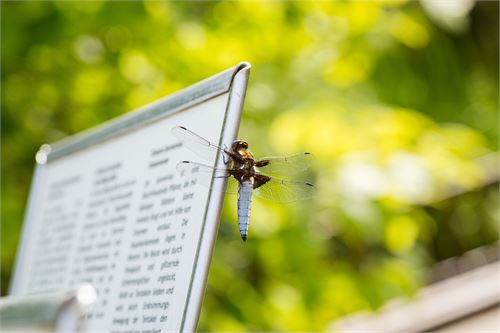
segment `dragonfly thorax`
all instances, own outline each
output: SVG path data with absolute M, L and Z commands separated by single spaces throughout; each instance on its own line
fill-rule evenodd
M 255 175 L 254 159 L 243 159 L 243 161 L 233 160 L 229 169 L 231 174 L 241 183 L 245 181 L 252 181 L 252 179 Z

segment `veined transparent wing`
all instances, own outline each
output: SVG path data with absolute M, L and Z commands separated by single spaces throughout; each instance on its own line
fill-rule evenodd
M 269 163 L 262 167 L 258 168 L 259 172 L 266 175 L 280 177 L 288 178 L 301 172 L 307 169 L 311 164 L 313 160 L 313 155 L 307 152 L 286 156 L 278 156 L 266 157 L 260 158 L 258 162 L 263 162 L 267 161 Z
M 228 173 L 226 169 L 222 168 L 215 168 L 208 165 L 190 161 L 184 161 L 177 164 L 176 169 L 180 172 L 181 176 L 185 177 L 194 181 L 197 185 L 201 185 L 210 188 L 212 184 L 212 174 L 214 178 L 214 182 L 223 182 L 226 178 L 228 181 L 226 190 L 223 192 L 234 194 L 238 193 L 238 182 L 232 177 Z
M 184 146 L 201 157 L 210 162 L 214 161 L 216 156 L 218 152 L 225 154 L 223 149 L 217 145 L 205 139 L 193 132 L 182 126 L 178 126 L 171 129 L 172 134 L 182 142 Z
M 259 197 L 270 201 L 284 203 L 288 203 L 313 197 L 316 192 L 316 188 L 311 183 L 300 181 L 285 180 L 276 178 L 271 178 L 268 182 L 254 190 L 254 194 Z

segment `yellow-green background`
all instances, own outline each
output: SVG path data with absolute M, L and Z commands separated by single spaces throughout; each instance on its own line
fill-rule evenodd
M 421 2 L 390 1 L 378 2 L 91 2 L 1 2 L 2 209 L 2 295 L 7 291 L 34 164 L 33 156 L 41 143 L 51 142 L 90 127 L 173 92 L 245 60 L 253 65 L 239 136 L 248 140 L 256 155 L 285 154 L 311 150 L 317 159 L 310 175 L 319 189 L 316 198 L 303 204 L 277 205 L 255 200 L 248 242 L 241 242 L 235 222 L 235 198 L 227 199 L 214 255 L 200 322 L 200 330 L 326 330 L 335 318 L 360 310 L 375 310 L 390 298 L 411 296 L 427 282 L 433 263 L 498 240 L 498 197 L 496 185 L 484 186 L 488 179 L 476 159 L 498 149 L 498 2 L 479 2 L 459 22 L 451 23 L 424 9 Z M 457 192 L 464 194 L 432 205 L 433 200 Z

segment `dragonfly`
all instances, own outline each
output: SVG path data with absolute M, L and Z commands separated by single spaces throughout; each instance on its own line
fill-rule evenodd
M 274 202 L 287 203 L 310 198 L 316 193 L 315 185 L 305 181 L 286 179 L 290 177 L 295 177 L 308 168 L 312 160 L 312 155 L 307 152 L 300 153 L 288 156 L 273 156 L 256 159 L 250 150 L 247 141 L 239 139 L 234 141 L 230 147 L 221 147 L 209 141 L 183 126 L 172 127 L 172 134 L 184 144 L 182 145 L 208 161 L 214 161 L 216 154 L 222 154 L 223 167 L 217 167 L 193 161 L 183 161 L 177 164 L 176 169 L 185 177 L 197 180 L 195 182 L 213 189 L 213 181 L 228 180 L 224 193 L 238 194 L 238 225 L 240 234 L 243 241 L 247 239 L 253 195 Z

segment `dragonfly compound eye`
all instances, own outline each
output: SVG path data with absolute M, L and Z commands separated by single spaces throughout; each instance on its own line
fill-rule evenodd
M 232 145 L 232 149 L 235 151 L 242 149 L 247 149 L 248 147 L 248 143 L 246 141 L 240 140 L 235 140 Z

